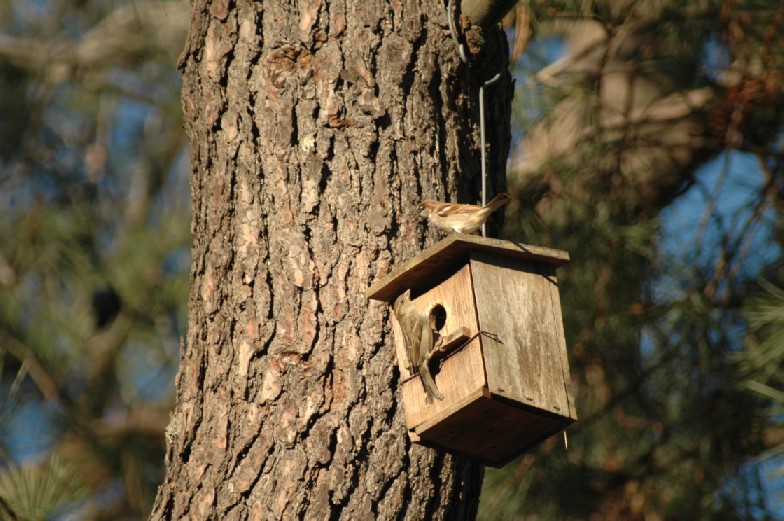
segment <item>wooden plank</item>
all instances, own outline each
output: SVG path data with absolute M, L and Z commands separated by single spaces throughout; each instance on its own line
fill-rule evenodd
M 414 433 L 422 444 L 437 447 L 472 457 L 487 465 L 500 467 L 521 453 L 561 430 L 571 423 L 570 419 L 544 413 L 491 398 L 488 393 L 477 392 L 466 398 L 458 413 L 450 415 L 440 415 L 421 425 L 415 429 Z
M 412 293 L 417 294 L 431 287 L 452 274 L 461 266 L 468 262 L 469 252 L 480 251 L 490 252 L 497 256 L 542 262 L 557 267 L 569 262 L 569 254 L 563 251 L 473 235 L 455 233 L 421 252 L 411 259 L 403 263 L 382 279 L 374 283 L 366 292 L 368 298 L 387 302 L 391 302 L 406 289 L 412 289 Z
M 437 341 L 433 348 L 431 355 L 431 361 L 434 362 L 447 356 L 453 350 L 463 347 L 472 338 L 468 328 L 461 326 L 455 331 L 449 333 L 445 336 L 441 336 Z
M 564 390 L 567 399 L 568 409 L 564 414 L 573 420 L 577 420 L 577 414 L 571 384 L 570 370 L 569 366 L 565 335 L 563 326 L 562 311 L 559 292 L 556 275 L 553 273 L 548 273 L 546 267 L 540 265 L 540 274 L 551 282 L 549 294 L 549 304 L 550 314 L 554 317 L 553 324 L 557 330 L 554 331 L 557 342 L 557 350 L 560 357 L 561 366 L 563 374 Z
M 416 425 L 408 428 L 419 436 L 422 432 L 426 432 L 439 426 L 443 432 L 446 421 L 461 423 L 463 419 L 471 418 L 472 414 L 464 414 L 463 411 L 468 411 L 470 406 L 482 398 L 486 398 L 490 395 L 485 386 L 483 386 L 472 390 L 457 401 L 450 407 L 439 412 L 426 420 Z M 450 432 L 449 436 L 443 435 L 438 438 L 431 436 L 429 441 L 436 441 L 441 443 L 445 447 L 449 446 L 449 437 L 454 434 Z
M 413 299 L 412 303 L 419 309 L 429 314 L 433 307 L 439 305 L 443 306 L 446 316 L 445 322 L 438 334 L 442 335 L 463 334 L 469 337 L 478 332 L 478 324 L 475 311 L 471 281 L 470 267 L 467 263 L 462 269 L 440 284 L 434 287 L 428 292 Z M 408 370 L 408 361 L 400 330 L 393 311 L 391 314 L 397 359 L 402 378 L 406 380 L 412 376 Z
M 412 379 L 407 367 L 407 360 L 402 344 L 398 342 L 399 336 L 395 336 L 395 341 L 402 381 L 401 393 L 406 414 L 406 424 L 411 428 L 436 415 L 448 410 L 452 410 L 469 394 L 485 386 L 485 374 L 480 342 L 477 338 L 445 359 L 440 364 L 435 360 L 431 365 L 431 372 L 438 388 L 445 398 L 428 404 L 420 378 L 416 374 Z M 444 306 L 445 320 L 440 334 L 447 336 L 457 332 L 469 337 L 478 332 L 478 324 L 471 285 L 471 276 L 470 265 L 466 264 L 456 273 L 448 279 L 412 301 L 415 306 L 428 313 L 436 305 Z M 393 327 L 397 327 L 396 323 L 393 319 Z
M 494 394 L 567 417 L 571 410 L 565 387 L 563 362 L 561 349 L 564 344 L 560 310 L 553 309 L 552 291 L 558 291 L 554 281 L 554 267 L 525 260 L 502 257 L 483 251 L 471 253 L 471 266 L 480 330 L 496 334 L 504 344 L 482 336 L 489 391 Z
M 444 400 L 435 400 L 431 403 L 426 403 L 426 398 L 420 378 L 416 377 L 404 382 L 400 388 L 406 419 L 406 425 L 409 430 L 414 429 L 426 422 L 460 413 L 460 409 L 466 399 L 485 388 L 485 378 L 484 365 L 479 338 L 475 338 L 467 346 L 456 351 L 442 363 L 438 371 L 434 370 L 433 375 L 439 390 L 444 396 Z

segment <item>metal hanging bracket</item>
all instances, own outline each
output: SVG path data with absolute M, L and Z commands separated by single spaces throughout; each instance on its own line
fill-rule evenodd
M 487 170 L 485 116 L 485 88 L 490 86 L 498 82 L 502 76 L 508 65 L 506 53 L 501 52 L 503 60 L 500 69 L 493 77 L 482 83 L 479 89 L 480 126 L 481 168 L 482 183 L 481 188 L 481 201 L 482 205 L 487 205 Z M 450 33 L 457 47 L 459 56 L 462 62 L 469 63 L 466 54 L 464 43 L 461 41 L 457 32 L 457 16 L 455 4 L 455 0 L 449 0 L 448 5 L 448 17 Z M 497 33 L 499 36 L 499 47 L 504 44 L 503 39 L 503 30 L 499 27 Z M 481 228 L 482 232 L 482 236 L 486 237 L 486 226 L 484 223 Z

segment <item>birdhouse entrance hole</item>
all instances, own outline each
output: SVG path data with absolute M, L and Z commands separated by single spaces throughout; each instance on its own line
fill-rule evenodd
M 442 330 L 445 326 L 447 317 L 446 310 L 443 305 L 437 304 L 430 310 L 430 324 L 432 329 L 437 333 L 442 334 Z

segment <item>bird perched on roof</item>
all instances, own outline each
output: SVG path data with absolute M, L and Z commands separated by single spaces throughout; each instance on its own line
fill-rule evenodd
M 454 203 L 446 203 L 429 200 L 423 201 L 420 205 L 421 217 L 426 217 L 430 223 L 443 230 L 471 234 L 479 230 L 493 212 L 509 202 L 511 198 L 508 193 L 500 193 L 484 206 Z
M 396 298 L 393 307 L 396 317 L 403 335 L 403 339 L 412 374 L 415 369 L 418 371 L 427 396 L 427 402 L 432 403 L 434 398 L 442 401 L 445 397 L 438 389 L 433 379 L 428 365 L 434 342 L 433 332 L 430 327 L 430 323 L 428 315 L 417 308 L 410 300 L 410 289 Z

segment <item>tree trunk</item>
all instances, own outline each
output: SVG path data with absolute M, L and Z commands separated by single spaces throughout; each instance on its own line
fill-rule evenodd
M 168 429 L 167 469 L 151 518 L 248 519 L 474 519 L 483 473 L 481 465 L 409 442 L 397 391 L 399 377 L 386 305 L 365 299 L 366 287 L 440 236 L 419 221 L 415 207 L 423 197 L 476 202 L 480 185 L 478 91 L 483 73 L 460 62 L 448 29 L 446 4 L 432 0 L 402 3 L 388 0 L 287 2 L 280 0 L 241 2 L 194 0 L 192 25 L 183 58 L 183 110 L 191 146 L 194 243 L 188 330 L 177 381 L 177 404 Z M 511 82 L 508 76 L 490 90 L 488 132 L 490 171 L 497 173 L 490 195 L 504 187 L 504 166 L 509 144 Z M 504 48 L 487 51 L 498 68 Z

